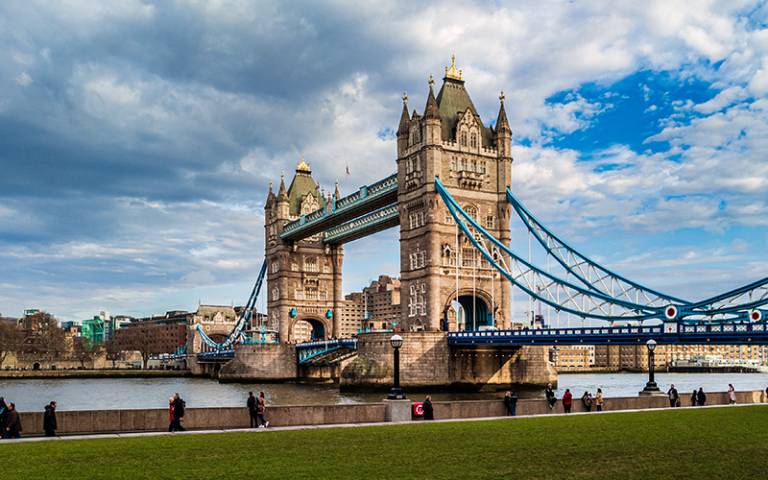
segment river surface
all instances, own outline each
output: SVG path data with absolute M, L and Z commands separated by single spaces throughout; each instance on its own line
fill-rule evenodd
M 219 383 L 213 380 L 197 378 L 152 378 L 148 379 L 18 379 L 0 380 L 0 395 L 15 403 L 19 411 L 38 411 L 50 400 L 57 400 L 59 410 L 166 408 L 169 395 L 178 392 L 185 399 L 189 407 L 227 407 L 244 405 L 248 392 L 264 391 L 271 405 L 285 405 L 335 404 L 377 402 L 385 396 L 383 392 L 361 393 L 340 392 L 337 386 L 310 384 L 277 384 Z M 703 387 L 706 392 L 725 391 L 731 382 L 737 390 L 762 390 L 768 386 L 768 374 L 752 373 L 745 374 L 729 373 L 660 373 L 655 377 L 659 385 L 665 392 L 671 382 L 675 384 L 683 397 L 695 388 Z M 635 373 L 602 373 L 598 374 L 561 374 L 559 378 L 558 399 L 568 387 L 578 397 L 585 391 L 593 392 L 600 387 L 607 397 L 635 396 L 647 381 L 647 374 Z M 483 392 L 479 393 L 433 393 L 433 400 L 460 400 L 502 398 L 503 392 Z M 542 391 L 519 392 L 522 399 L 543 396 Z M 424 392 L 406 391 L 410 399 L 422 399 Z

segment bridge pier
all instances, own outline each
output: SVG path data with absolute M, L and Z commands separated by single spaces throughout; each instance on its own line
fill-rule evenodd
M 220 368 L 219 379 L 223 381 L 295 381 L 297 377 L 296 348 L 291 344 L 237 344 L 235 348 L 235 355 L 233 359 Z
M 401 350 L 401 383 L 405 388 L 429 390 L 434 389 L 462 389 L 505 388 L 512 385 L 531 386 L 543 386 L 557 381 L 557 376 L 548 359 L 548 347 L 452 347 L 448 345 L 447 334 L 443 332 L 403 332 L 404 341 Z M 385 390 L 391 386 L 393 379 L 393 354 L 389 339 L 392 333 L 369 333 L 358 336 L 357 357 L 342 368 L 340 381 L 341 389 L 376 389 Z

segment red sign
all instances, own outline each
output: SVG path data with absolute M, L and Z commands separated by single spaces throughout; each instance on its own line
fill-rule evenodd
M 418 417 L 422 417 L 424 414 L 423 403 L 421 402 L 413 402 L 412 406 L 413 412 L 413 416 Z

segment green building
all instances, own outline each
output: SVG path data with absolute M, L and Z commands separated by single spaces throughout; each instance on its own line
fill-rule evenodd
M 104 342 L 104 320 L 99 316 L 94 316 L 93 319 L 84 320 L 82 323 L 81 332 L 81 336 L 89 341 L 91 345 L 97 345 Z

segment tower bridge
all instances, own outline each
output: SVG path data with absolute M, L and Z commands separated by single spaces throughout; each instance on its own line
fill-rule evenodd
M 431 76 L 423 112 L 411 111 L 405 94 L 397 134 L 396 173 L 341 197 L 339 187 L 324 197 L 308 163 L 301 160 L 288 187 L 282 177 L 276 193 L 270 185 L 265 206 L 265 261 L 249 303 L 252 307 L 263 285 L 267 301 L 267 322 L 261 327 L 277 334 L 272 342 L 247 341 L 241 325 L 224 343 L 205 341 L 211 351 L 199 356 L 200 363 L 229 361 L 220 371 L 232 378 L 286 379 L 308 374 L 314 366 L 324 368 L 322 375 L 337 376 L 352 387 L 385 383 L 391 370 L 388 342 L 383 334 L 361 334 L 354 341 L 341 338 L 343 244 L 391 228 L 400 228 L 401 328 L 407 337 L 404 353 L 404 379 L 425 387 L 461 383 L 545 383 L 554 379 L 544 345 L 576 343 L 641 343 L 651 338 L 664 342 L 768 342 L 764 321 L 768 299 L 768 278 L 708 299 L 692 302 L 667 295 L 620 276 L 575 250 L 540 223 L 510 191 L 512 168 L 511 133 L 502 92 L 499 98 L 499 112 L 491 127 L 483 123 L 467 91 L 462 73 L 452 60 L 436 96 Z M 511 286 L 550 308 L 603 324 L 580 329 L 514 330 L 511 318 Z M 532 264 L 510 249 L 510 223 L 512 213 L 521 219 L 527 230 L 561 272 L 557 275 Z M 313 342 L 295 345 L 306 328 L 311 328 Z M 639 322 L 639 326 L 613 327 L 615 320 Z

